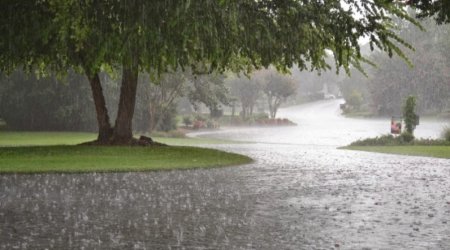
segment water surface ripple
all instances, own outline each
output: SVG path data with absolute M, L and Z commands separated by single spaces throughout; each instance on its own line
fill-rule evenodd
M 450 249 L 450 161 L 445 159 L 388 155 L 335 149 L 355 139 L 386 133 L 390 122 L 382 119 L 365 120 L 344 118 L 338 115 L 338 101 L 332 100 L 283 109 L 280 115 L 290 117 L 299 124 L 295 127 L 276 128 L 229 129 L 200 135 L 256 142 L 247 144 L 219 145 L 215 148 L 250 155 L 256 162 L 249 165 L 216 169 L 142 173 L 0 175 L 0 249 L 392 249 Z M 436 137 L 444 123 L 439 121 L 421 121 L 417 134 L 424 137 Z

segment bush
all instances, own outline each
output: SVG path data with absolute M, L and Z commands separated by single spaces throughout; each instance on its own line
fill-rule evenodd
M 352 146 L 387 146 L 402 145 L 413 144 L 414 136 L 407 132 L 403 132 L 400 136 L 394 137 L 393 135 L 389 134 L 373 138 L 369 138 L 361 140 L 356 141 L 350 144 Z
M 449 126 L 445 126 L 442 132 L 442 137 L 445 141 L 449 141 L 450 143 L 450 128 Z
M 214 126 L 213 121 L 212 120 L 208 120 L 206 123 L 206 127 L 209 128 L 213 128 Z
M 195 116 L 195 120 L 198 121 L 206 122 L 208 119 L 204 116 L 200 114 L 198 114 Z
M 254 116 L 255 117 L 255 121 L 256 120 L 268 119 L 269 117 L 267 113 L 259 113 Z
M 221 109 L 212 109 L 210 112 L 210 116 L 213 118 L 219 118 L 223 116 L 223 110 Z
M 401 145 L 403 143 L 408 143 L 413 141 L 414 139 L 414 135 L 412 133 L 408 132 L 403 132 L 403 134 L 402 132 L 398 138 L 396 138 L 400 141 Z
M 205 128 L 206 126 L 205 122 L 200 120 L 195 120 L 193 123 L 193 127 L 194 129 L 198 129 Z
M 355 109 L 358 110 L 360 110 L 360 108 L 363 102 L 363 98 L 362 93 L 356 90 L 353 90 L 351 94 L 348 98 L 347 103 Z
M 390 134 L 388 134 L 386 135 L 378 136 L 374 138 L 361 139 L 351 143 L 350 146 L 368 146 L 387 145 L 393 145 L 397 144 L 396 139 L 395 137 Z
M 160 122 L 156 125 L 155 130 L 159 131 L 163 131 L 167 132 L 173 130 L 177 128 L 176 109 L 176 105 L 171 105 L 169 109 L 168 109 L 163 113 L 159 112 L 156 114 Z
M 399 136 L 395 137 L 390 134 L 384 135 L 378 137 L 359 140 L 351 143 L 350 146 L 390 146 L 409 145 L 432 146 L 450 146 L 450 141 L 445 140 L 433 139 L 414 139 L 414 137 L 411 133 L 404 132 Z
M 183 117 L 183 124 L 187 127 L 191 125 L 192 125 L 193 121 L 192 123 L 192 118 L 190 116 L 187 116 Z
M 409 96 L 406 100 L 405 104 L 403 108 L 403 115 L 405 123 L 405 128 L 407 133 L 413 134 L 415 128 L 418 123 L 418 117 L 416 113 L 415 114 L 416 98 L 413 96 Z
M 216 129 L 220 127 L 218 122 L 217 122 L 213 120 L 208 120 L 206 123 L 206 127 L 210 129 Z

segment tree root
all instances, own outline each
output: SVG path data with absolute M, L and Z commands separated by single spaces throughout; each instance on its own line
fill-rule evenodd
M 140 146 L 144 147 L 155 146 L 168 146 L 167 144 L 156 142 L 151 138 L 146 136 L 140 136 L 140 138 L 139 139 L 133 138 L 126 142 L 121 141 L 119 142 L 112 139 L 107 141 L 102 141 L 98 140 L 90 141 L 79 144 L 79 145 L 88 146 Z

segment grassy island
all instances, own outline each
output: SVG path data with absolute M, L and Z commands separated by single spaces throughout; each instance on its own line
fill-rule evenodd
M 395 137 L 391 135 L 383 135 L 378 137 L 365 139 L 356 141 L 341 149 L 346 149 L 381 153 L 394 154 L 417 156 L 421 156 L 441 158 L 450 158 L 450 141 L 438 139 L 416 139 L 412 138 L 406 134 L 402 134 L 402 135 Z
M 364 151 L 381 153 L 394 154 L 415 156 L 421 156 L 441 158 L 446 158 L 450 159 L 450 146 L 431 146 L 409 145 L 405 145 L 401 146 L 348 146 L 343 148 L 346 149 Z
M 94 139 L 96 135 L 87 133 L 78 133 L 48 132 L 42 133 L 24 132 L 0 132 L 0 173 L 72 173 L 95 172 L 118 172 L 164 170 L 185 169 L 218 167 L 243 164 L 251 162 L 250 158 L 242 155 L 211 149 L 187 146 L 152 147 L 102 146 L 82 146 L 76 144 Z M 209 139 L 185 138 L 156 138 L 157 141 L 174 145 L 187 145 L 228 143 L 225 141 Z

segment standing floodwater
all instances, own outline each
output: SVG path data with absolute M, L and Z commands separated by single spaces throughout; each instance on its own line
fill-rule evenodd
M 288 108 L 280 111 L 280 116 L 287 117 L 299 124 L 294 127 L 234 129 L 210 133 L 209 136 L 257 142 L 246 144 L 221 145 L 217 148 L 249 155 L 256 160 L 252 165 L 206 170 L 114 174 L 14 175 L 0 175 L 0 249 L 244 249 L 363 249 L 450 249 L 450 160 L 389 155 L 335 149 L 356 139 L 374 136 L 389 132 L 389 120 L 379 119 L 374 120 L 348 119 L 339 115 L 338 101 L 332 100 Z M 444 123 L 423 120 L 415 133 L 420 137 L 437 137 Z
M 339 104 L 344 102 L 344 100 L 327 100 L 281 109 L 279 113 L 279 117 L 288 118 L 296 123 L 298 126 L 290 127 L 274 127 L 238 129 L 231 129 L 210 133 L 212 132 L 199 133 L 215 137 L 246 141 L 283 144 L 312 145 L 327 145 L 335 147 L 347 145 L 355 140 L 378 136 L 390 133 L 390 118 L 372 118 L 368 119 L 346 118 L 340 114 Z M 442 129 L 449 123 L 441 120 L 422 119 L 421 124 L 417 126 L 415 132 L 416 137 L 423 138 L 436 138 L 440 136 Z

